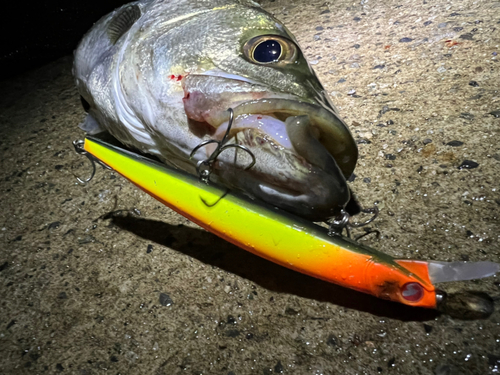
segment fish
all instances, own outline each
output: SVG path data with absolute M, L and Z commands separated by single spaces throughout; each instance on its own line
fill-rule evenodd
M 314 221 L 325 221 L 339 214 L 351 200 L 352 195 L 346 181 L 352 174 L 358 158 L 358 150 L 351 133 L 306 59 L 294 35 L 279 21 L 251 0 L 142 0 L 126 4 L 100 19 L 85 35 L 75 51 L 73 73 L 87 115 L 81 126 L 90 136 L 106 131 L 129 149 L 156 157 L 166 164 L 195 175 L 198 164 L 208 159 L 216 149 L 215 143 L 196 148 L 208 140 L 220 141 L 227 135 L 227 144 L 242 146 L 228 148 L 219 154 L 213 164 L 210 177 L 217 183 L 306 219 Z M 234 114 L 234 121 L 228 130 L 230 108 Z
M 170 168 L 165 165 L 112 144 L 101 138 L 89 136 L 84 140 L 84 151 L 120 174 L 162 203 L 214 234 L 256 255 L 301 273 L 381 298 L 411 306 L 438 310 L 448 315 L 461 319 L 485 319 L 494 312 L 494 301 L 486 293 L 461 291 L 449 294 L 434 285 L 438 283 L 477 279 L 492 276 L 500 271 L 500 264 L 492 262 L 450 262 L 398 259 L 339 235 L 331 236 L 326 228 L 262 202 L 253 200 L 213 183 L 205 184 L 194 176 L 183 171 Z

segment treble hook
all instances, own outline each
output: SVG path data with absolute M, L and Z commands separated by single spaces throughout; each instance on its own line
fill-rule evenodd
M 225 150 L 229 148 L 238 148 L 247 152 L 251 156 L 252 160 L 251 164 L 246 167 L 245 170 L 249 169 L 256 164 L 256 160 L 255 155 L 245 146 L 238 144 L 227 144 L 226 145 L 234 119 L 234 112 L 232 108 L 228 108 L 229 116 L 229 120 L 226 132 L 220 141 L 214 140 L 208 140 L 204 141 L 195 147 L 190 154 L 191 159 L 197 151 L 202 147 L 206 146 L 209 144 L 216 143 L 217 147 L 207 159 L 198 161 L 196 168 L 198 174 L 201 181 L 208 184 L 209 179 L 212 172 L 213 166 L 218 156 Z
M 92 166 L 92 172 L 90 176 L 90 177 L 85 180 L 83 180 L 77 176 L 75 176 L 78 182 L 85 185 L 86 184 L 92 180 L 96 172 L 96 163 L 107 169 L 112 169 L 101 161 L 90 154 L 84 149 L 84 145 L 85 141 L 83 140 L 74 140 L 72 143 L 74 147 L 77 154 L 86 156 L 90 162 Z
M 357 228 L 365 226 L 371 223 L 377 218 L 380 210 L 376 207 L 360 209 L 362 213 L 367 213 L 373 215 L 369 219 L 363 222 L 356 222 L 352 221 L 352 217 L 345 209 L 341 209 L 339 214 L 331 220 L 329 229 L 328 234 L 330 236 L 341 236 L 344 229 L 346 230 L 347 237 L 351 238 L 350 237 L 350 232 L 349 227 L 353 228 Z

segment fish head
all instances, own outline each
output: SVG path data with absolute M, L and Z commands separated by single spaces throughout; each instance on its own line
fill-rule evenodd
M 189 59 L 200 63 L 182 79 L 184 107 L 191 131 L 201 138 L 221 140 L 227 134 L 227 144 L 237 144 L 246 148 L 228 148 L 218 156 L 213 171 L 219 181 L 289 211 L 312 220 L 324 220 L 337 214 L 351 198 L 346 180 L 353 172 L 358 154 L 357 147 L 345 123 L 341 120 L 318 78 L 306 60 L 295 38 L 286 27 L 265 11 L 257 8 L 236 5 L 220 10 L 219 14 L 210 18 L 210 30 L 197 40 L 196 56 Z M 194 154 L 195 160 L 205 160 L 214 150 L 214 144 Z M 234 120 L 229 124 L 229 107 L 234 111 Z M 257 162 L 249 169 L 245 168 L 252 162 L 252 155 Z

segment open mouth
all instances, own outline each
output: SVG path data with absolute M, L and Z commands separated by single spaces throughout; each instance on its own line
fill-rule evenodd
M 319 167 L 329 163 L 325 160 L 319 161 L 328 155 L 316 155 L 321 146 L 334 158 L 344 177 L 348 178 L 353 172 L 357 158 L 357 148 L 347 127 L 335 114 L 320 106 L 288 99 L 274 98 L 265 98 L 238 103 L 233 108 L 235 120 L 231 128 L 229 138 L 246 129 L 251 129 L 261 133 L 261 138 L 270 137 L 279 145 L 288 149 L 293 148 L 306 160 Z M 194 119 L 199 127 L 203 127 L 207 133 L 214 139 L 220 140 L 226 132 L 228 124 L 228 112 L 224 110 L 209 110 L 201 115 L 197 113 Z M 193 120 L 188 111 L 188 117 Z
M 357 158 L 357 147 L 347 127 L 334 112 L 320 105 L 303 102 L 290 95 L 277 94 L 270 92 L 240 92 L 211 95 L 194 89 L 190 90 L 184 87 L 184 106 L 191 131 L 201 138 L 221 140 L 227 132 L 229 121 L 228 107 L 233 109 L 234 117 L 228 137 L 228 143 L 237 143 L 244 146 L 251 151 L 256 160 L 255 166 L 242 174 L 244 167 L 250 163 L 250 157 L 243 152 L 236 155 L 236 151 L 224 151 L 217 160 L 216 173 L 223 183 L 235 187 L 284 209 L 312 219 L 324 219 L 337 213 L 348 202 L 350 195 L 346 180 L 353 172 Z M 212 154 L 216 146 L 212 144 L 197 152 L 194 157 L 199 160 L 205 159 Z M 240 164 L 231 163 L 231 158 L 240 160 Z

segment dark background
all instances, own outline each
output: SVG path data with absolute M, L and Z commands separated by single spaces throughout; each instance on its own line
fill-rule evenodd
M 0 80 L 4 80 L 51 62 L 63 56 L 72 54 L 80 40 L 96 21 L 112 10 L 130 1 L 126 0 L 106 0 L 99 2 L 75 0 L 60 1 L 62 0 L 18 1 L 14 2 L 10 0 L 7 5 L 2 5 L 2 20 L 0 24 Z

